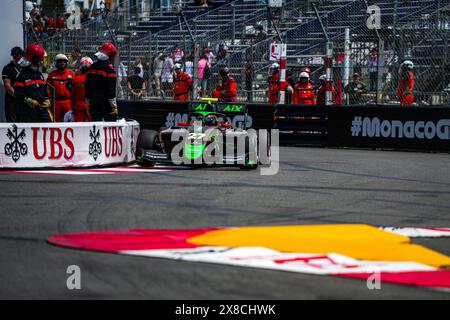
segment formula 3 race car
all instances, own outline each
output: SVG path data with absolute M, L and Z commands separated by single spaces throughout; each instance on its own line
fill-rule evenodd
M 141 130 L 136 144 L 136 157 L 138 165 L 152 167 L 157 163 L 161 163 L 199 167 L 220 166 L 233 166 L 250 170 L 258 168 L 260 161 L 260 149 L 265 158 L 270 158 L 270 137 L 265 130 L 263 136 L 252 129 L 247 129 L 248 115 L 245 105 L 225 103 L 218 103 L 212 99 L 206 99 L 206 102 L 196 103 L 189 106 L 188 121 L 180 122 L 169 128 L 162 128 L 158 131 L 152 130 Z M 239 116 L 244 121 L 240 121 L 241 128 L 233 128 L 231 117 Z

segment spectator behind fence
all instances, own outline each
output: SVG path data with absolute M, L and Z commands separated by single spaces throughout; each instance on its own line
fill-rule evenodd
M 268 35 L 267 34 L 264 29 L 262 25 L 257 25 L 256 28 L 257 31 L 255 39 L 255 44 L 257 44 L 266 40 Z M 255 60 L 260 61 L 263 59 L 264 55 L 268 50 L 268 44 L 260 44 L 256 46 L 256 55 Z
M 194 60 L 192 55 L 191 55 L 185 60 L 184 65 L 184 72 L 192 78 L 193 76 L 193 70 L 194 64 L 193 60 Z
M 216 49 L 216 55 L 217 63 L 221 65 L 227 65 L 228 55 L 228 48 L 223 40 L 219 43 L 219 44 Z
M 126 94 L 124 88 L 127 87 L 127 76 L 128 78 L 127 71 L 127 67 L 123 64 L 122 60 L 119 64 L 117 72 L 118 81 L 119 83 L 118 90 L 117 94 L 119 98 L 124 98 Z
M 389 100 L 389 92 L 391 88 L 392 84 L 392 75 L 393 67 L 389 65 L 387 73 L 385 75 L 384 83 L 380 96 L 381 101 Z
M 165 95 L 168 96 L 172 94 L 173 80 L 173 70 L 174 64 L 173 59 L 169 56 L 167 56 L 164 61 L 162 71 L 161 82 L 162 80 L 162 88 L 164 92 Z
M 208 61 L 208 59 L 204 54 L 200 59 L 198 63 L 197 75 L 200 87 L 199 88 L 201 91 L 201 95 L 202 97 L 206 97 L 207 93 L 208 85 L 209 80 L 211 76 L 211 65 Z
M 62 30 L 66 29 L 66 23 L 64 18 L 60 15 L 62 14 L 57 14 L 56 23 L 56 29 L 59 31 L 64 31 Z
M 33 3 L 33 8 L 30 13 L 30 19 L 31 17 L 32 21 L 35 21 L 37 16 L 41 13 L 40 12 L 38 5 L 35 3 Z
M 33 31 L 38 38 L 41 39 L 47 39 L 49 35 L 48 34 L 45 27 L 45 23 L 42 17 L 38 14 L 36 17 L 36 19 L 33 23 Z
M 370 91 L 376 91 L 378 74 L 378 56 L 377 51 L 374 47 L 371 51 L 371 54 L 369 58 L 369 62 L 368 67 L 370 82 Z
M 362 82 L 361 77 L 359 73 L 355 73 L 354 72 L 352 81 L 346 86 L 345 85 L 344 91 L 348 96 L 348 101 L 350 105 L 360 104 L 365 102 L 363 98 L 363 94 L 367 92 L 365 84 Z
M 152 66 L 150 65 L 152 64 L 151 61 L 150 57 L 146 57 L 143 62 L 143 68 L 144 72 L 143 73 L 143 77 L 145 84 L 146 91 L 145 94 L 146 96 L 148 91 L 151 85 L 151 78 L 150 76 L 152 71 L 151 70 Z
M 173 52 L 173 57 L 174 63 L 177 63 L 182 62 L 183 59 L 185 54 L 184 53 L 183 49 L 182 49 L 177 46 L 176 46 L 174 51 Z
M 134 74 L 128 78 L 127 83 L 128 89 L 134 99 L 140 99 L 144 93 L 146 89 L 145 81 L 144 80 L 139 74 L 141 69 L 139 67 L 135 67 L 134 70 Z
M 164 53 L 160 52 L 153 62 L 153 76 L 155 84 L 156 94 L 159 98 L 161 95 L 161 80 L 163 65 L 165 58 Z
M 44 29 L 48 36 L 50 37 L 54 35 L 56 31 L 57 27 L 55 22 L 53 18 L 46 16 L 45 15 L 44 20 L 45 24 Z
M 139 76 L 143 78 L 144 76 L 144 69 L 143 67 L 141 58 L 137 57 L 139 58 L 136 58 L 134 65 L 135 69 L 136 67 L 140 68 L 140 70 L 138 74 Z
M 203 54 L 207 59 L 211 66 L 214 62 L 215 64 L 216 57 L 208 48 L 204 48 L 203 50 Z

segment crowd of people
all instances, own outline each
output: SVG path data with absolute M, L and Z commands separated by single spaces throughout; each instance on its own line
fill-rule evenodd
M 30 45 L 23 51 L 20 47 L 16 47 L 11 50 L 12 61 L 3 69 L 2 78 L 6 89 L 5 102 L 5 113 L 7 122 L 60 122 L 113 121 L 117 118 L 118 112 L 116 97 L 116 72 L 113 66 L 115 58 L 118 54 L 116 47 L 111 43 L 105 43 L 94 56 L 94 60 L 89 57 L 80 57 L 76 61 L 76 72 L 70 70 L 68 57 L 64 54 L 59 54 L 54 57 L 54 69 L 46 76 L 42 71 L 42 63 L 46 55 L 46 51 L 42 46 L 35 44 Z
M 235 102 L 238 96 L 238 85 L 226 64 L 221 64 L 220 59 L 207 48 L 202 50 L 195 76 L 193 56 L 186 56 L 182 48 L 176 47 L 171 54 L 167 55 L 161 52 L 153 61 L 136 59 L 130 75 L 122 62 L 115 71 L 113 64 L 118 52 L 113 43 L 106 43 L 94 56 L 94 61 L 89 57 L 83 57 L 78 49 L 72 55 L 71 60 L 63 53 L 57 54 L 53 60 L 53 70 L 47 75 L 43 73 L 42 62 L 46 55 L 45 49 L 38 45 L 29 45 L 24 52 L 19 46 L 11 50 L 12 61 L 4 67 L 2 77 L 6 91 L 5 102 L 5 113 L 7 122 L 70 121 L 95 121 L 113 119 L 117 116 L 116 89 L 125 86 L 129 94 L 127 98 L 139 99 L 147 95 L 149 86 L 152 86 L 158 96 L 169 93 L 174 101 L 187 101 L 193 99 L 195 89 L 198 97 L 212 96 L 220 101 Z M 319 106 L 343 104 L 341 97 L 333 83 L 327 80 L 326 75 L 321 75 L 316 85 L 311 78 L 311 69 L 307 67 L 301 68 L 297 80 L 288 75 L 283 82 L 280 78 L 280 64 L 273 63 L 268 81 L 268 103 L 275 104 L 279 102 L 281 91 L 286 93 L 286 103 Z M 414 101 L 414 77 L 412 61 L 407 60 L 402 63 L 400 69 L 400 81 L 397 87 L 396 93 L 401 106 L 410 106 Z M 347 96 L 349 104 L 354 105 L 364 103 L 363 97 L 369 91 L 358 73 L 354 73 L 351 82 L 342 89 Z M 209 88 L 211 82 L 213 62 L 218 66 L 217 79 L 215 88 Z M 252 65 L 245 64 L 245 79 L 247 88 L 247 75 L 252 73 Z M 194 76 L 197 77 L 197 88 L 194 88 Z M 223 46 L 219 45 L 217 51 L 223 50 Z
M 123 86 L 128 92 L 128 98 L 140 99 L 149 95 L 166 99 L 183 100 L 191 100 L 195 92 L 197 97 L 204 97 L 215 95 L 228 80 L 224 76 L 225 69 L 231 79 L 230 70 L 226 68 L 228 64 L 228 49 L 224 41 L 216 45 L 214 54 L 209 48 L 201 48 L 197 64 L 197 70 L 194 76 L 194 60 L 193 55 L 186 55 L 183 49 L 176 46 L 169 55 L 161 52 L 151 62 L 147 60 L 143 65 L 138 58 L 131 69 L 130 76 L 126 79 L 126 71 L 120 72 Z M 281 90 L 286 92 L 286 103 L 313 105 L 327 105 L 326 92 L 331 92 L 328 104 L 333 105 L 354 104 L 363 104 L 367 102 L 367 97 L 377 91 L 378 69 L 377 71 L 378 55 L 376 49 L 372 49 L 368 62 L 368 72 L 369 80 L 367 86 L 364 81 L 360 72 L 357 67 L 347 86 L 337 88 L 333 83 L 327 84 L 325 74 L 314 78 L 318 82 L 314 83 L 311 68 L 305 67 L 299 71 L 296 79 L 288 69 L 285 83 L 279 81 L 280 67 L 277 62 L 272 65 L 267 83 L 267 96 L 269 103 L 278 103 Z M 403 95 L 406 91 L 408 96 L 412 96 L 414 85 L 413 64 L 410 62 L 402 64 L 401 77 L 401 85 L 405 89 L 398 89 L 397 94 Z M 252 98 L 254 68 L 253 59 L 247 59 L 244 65 L 243 82 L 242 87 L 246 93 L 247 98 L 250 102 Z M 405 99 L 399 99 L 401 105 L 411 105 L 414 100 L 413 96 Z M 218 75 L 214 82 L 212 72 L 213 68 Z M 382 88 L 381 94 L 386 96 L 388 88 Z M 195 77 L 197 81 L 197 88 L 193 87 Z M 212 83 L 219 83 L 215 88 L 211 88 Z M 391 83 L 392 78 L 388 78 L 385 84 Z M 346 102 L 343 101 L 343 93 L 346 98 Z M 187 82 L 179 79 L 190 79 Z M 125 70 L 123 65 L 119 69 Z M 240 86 L 236 85 L 236 91 Z M 190 94 L 184 94 L 187 90 Z
M 30 39 L 37 40 L 35 39 L 44 40 L 50 38 L 68 29 L 68 20 L 74 18 L 70 12 L 55 13 L 51 14 L 44 12 L 38 4 L 33 3 L 33 7 L 29 12 L 29 17 L 27 17 L 27 24 L 29 27 L 29 35 Z M 109 9 L 102 0 L 99 7 L 93 8 L 92 11 L 88 9 L 81 10 L 79 20 L 81 29 L 89 21 L 100 23 L 104 20 L 109 11 Z
M 46 39 L 53 36 L 59 32 L 63 31 L 67 29 L 67 21 L 70 16 L 70 13 L 61 14 L 57 14 L 55 18 L 41 11 L 41 9 L 38 5 L 34 3 L 32 9 L 29 14 L 30 16 L 29 21 L 31 25 L 33 32 L 38 39 Z
M 274 63 L 271 68 L 272 74 L 268 80 L 268 100 L 270 104 L 278 103 L 280 91 L 285 91 L 287 95 L 286 103 L 306 105 L 315 105 L 319 106 L 332 105 L 338 106 L 344 104 L 343 97 L 339 93 L 333 81 L 327 81 L 327 76 L 323 74 L 319 76 L 317 85 L 311 78 L 312 73 L 309 67 L 300 68 L 298 79 L 294 79 L 288 74 L 285 81 L 280 81 L 280 64 Z M 399 74 L 400 81 L 396 90 L 396 96 L 401 106 L 411 106 L 414 101 L 414 75 L 413 71 L 414 67 L 413 61 L 406 60 L 400 65 Z M 366 102 L 366 95 L 370 92 L 375 90 L 376 85 L 376 81 L 370 80 L 370 88 L 367 87 L 362 78 L 360 73 L 355 72 L 347 85 L 341 91 L 347 96 L 347 105 L 364 105 Z M 327 102 L 327 93 L 330 92 Z M 384 87 L 382 93 L 386 91 Z

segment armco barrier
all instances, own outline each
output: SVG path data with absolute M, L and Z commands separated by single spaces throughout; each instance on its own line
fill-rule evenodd
M 118 164 L 131 162 L 135 160 L 135 147 L 139 131 L 139 122 L 122 120 L 115 122 L 69 123 L 0 123 L 0 168 L 39 168 L 88 167 Z
M 450 108 L 420 107 L 408 108 L 375 106 L 373 107 L 353 107 L 331 108 L 327 111 L 328 119 L 327 145 L 339 147 L 361 147 L 395 149 L 411 149 L 441 151 L 450 151 Z
M 414 107 L 410 108 L 400 107 L 372 106 L 320 107 L 312 106 L 255 104 L 246 104 L 248 111 L 251 126 L 256 129 L 269 129 L 274 128 L 280 130 L 280 143 L 291 145 L 311 145 L 341 147 L 381 148 L 390 149 L 409 149 L 443 151 L 450 151 L 450 107 Z M 140 123 L 141 128 L 158 129 L 163 126 L 170 126 L 187 119 L 188 103 L 149 101 L 136 102 L 130 101 L 120 101 L 120 108 L 122 115 L 136 120 Z M 240 115 L 232 118 L 233 125 L 239 125 Z

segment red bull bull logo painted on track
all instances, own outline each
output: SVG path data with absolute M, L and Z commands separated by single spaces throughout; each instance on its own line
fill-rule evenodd
M 402 228 L 376 227 L 360 224 L 335 225 L 285 226 L 214 228 L 187 230 L 145 230 L 141 229 L 117 231 L 105 231 L 58 235 L 49 238 L 48 242 L 54 245 L 77 249 L 158 258 L 163 258 L 195 262 L 211 263 L 319 275 L 326 275 L 362 279 L 368 279 L 377 273 L 381 282 L 437 288 L 450 289 L 450 257 L 420 245 L 413 244 L 410 237 L 450 237 L 450 228 Z

